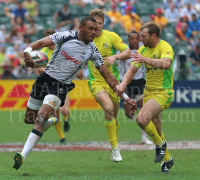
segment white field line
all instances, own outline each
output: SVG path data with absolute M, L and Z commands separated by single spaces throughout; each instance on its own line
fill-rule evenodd
M 36 145 L 33 151 L 58 151 L 63 150 L 61 151 L 70 150 L 110 150 L 110 144 L 108 143 L 101 143 L 93 142 L 91 143 L 80 143 L 63 145 L 51 144 L 40 144 Z M 182 142 L 168 142 L 167 145 L 169 149 L 200 149 L 200 141 L 186 141 Z M 126 143 L 121 143 L 119 144 L 120 150 L 151 150 L 155 148 L 155 146 L 153 145 L 140 144 Z M 18 144 L 0 144 L 0 152 L 14 152 L 21 151 L 23 147 L 23 144 Z

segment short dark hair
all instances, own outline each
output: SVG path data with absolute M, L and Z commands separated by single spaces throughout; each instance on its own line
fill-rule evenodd
M 130 38 L 131 34 L 138 34 L 138 35 L 140 34 L 136 31 L 134 30 L 128 34 L 128 38 Z
M 91 21 L 96 23 L 96 20 L 91 16 L 87 16 L 85 17 L 80 21 L 80 25 L 85 26 L 88 21 Z
M 54 34 L 55 32 L 55 30 L 51 28 L 49 28 L 44 31 L 44 36 L 48 36 Z
M 142 30 L 146 28 L 148 29 L 148 32 L 150 36 L 155 33 L 157 36 L 158 37 L 160 37 L 161 30 L 158 24 L 157 24 L 153 22 L 149 22 L 145 24 L 139 29 Z

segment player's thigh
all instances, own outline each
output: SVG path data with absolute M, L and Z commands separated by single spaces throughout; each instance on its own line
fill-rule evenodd
M 27 106 L 26 111 L 24 122 L 28 124 L 34 124 L 39 110 L 42 105 L 43 101 L 44 100 L 39 100 L 34 98 L 30 96 L 30 98 L 29 98 Z
M 114 111 L 114 108 L 113 103 L 109 96 L 108 92 L 106 90 L 102 90 L 98 92 L 95 97 L 96 100 L 104 110 L 105 111 Z
M 39 110 L 34 110 L 28 107 L 27 106 L 26 111 L 24 122 L 27 124 L 35 124 L 35 120 L 37 116 Z
M 153 117 L 159 114 L 163 111 L 162 106 L 154 99 L 152 98 L 148 100 L 143 106 L 139 113 L 138 118 L 143 121 L 145 120 L 148 121 L 152 120 Z

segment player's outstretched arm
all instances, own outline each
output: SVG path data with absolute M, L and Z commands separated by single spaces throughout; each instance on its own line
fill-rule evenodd
M 103 65 L 96 68 L 100 71 L 101 74 L 104 78 L 108 85 L 114 90 L 117 84 L 118 86 L 119 83 L 115 76 L 109 71 L 105 65 Z
M 45 37 L 32 43 L 24 50 L 24 54 L 25 62 L 27 67 L 35 68 L 36 66 L 35 62 L 33 61 L 31 56 L 30 53 L 31 52 L 34 50 L 37 50 L 43 47 L 47 47 L 55 44 L 54 43 L 49 37 Z
M 133 79 L 133 78 L 138 70 L 139 68 L 135 66 L 132 64 L 131 64 L 129 68 L 129 69 L 124 76 L 124 78 L 122 82 L 118 85 L 116 87 L 116 91 L 119 96 L 125 92 L 127 86 Z
M 28 46 L 32 48 L 32 50 L 37 50 L 43 47 L 47 47 L 55 44 L 54 43 L 49 37 L 45 37 L 43 38 L 38 40 L 30 44 L 30 45 Z
M 116 60 L 126 60 L 131 58 L 131 50 L 129 48 L 120 53 L 109 57 L 105 59 L 107 63 L 111 64 L 112 66 Z

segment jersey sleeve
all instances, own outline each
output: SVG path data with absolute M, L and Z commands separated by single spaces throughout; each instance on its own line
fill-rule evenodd
M 68 41 L 72 36 L 75 36 L 75 32 L 65 31 L 61 32 L 57 32 L 49 36 L 49 37 L 54 43 L 55 44 L 63 43 Z
M 93 49 L 92 54 L 91 61 L 94 63 L 95 67 L 98 67 L 104 64 L 103 58 L 102 57 L 97 47 L 92 43 L 92 51 Z
M 173 60 L 174 56 L 174 52 L 171 46 L 169 45 L 164 44 L 166 45 L 162 47 L 161 51 L 162 51 L 161 55 L 161 59 L 165 58 L 169 58 Z
M 122 52 L 128 48 L 128 45 L 124 43 L 120 36 L 113 32 L 112 31 L 112 36 L 113 46 L 118 50 L 121 52 Z

